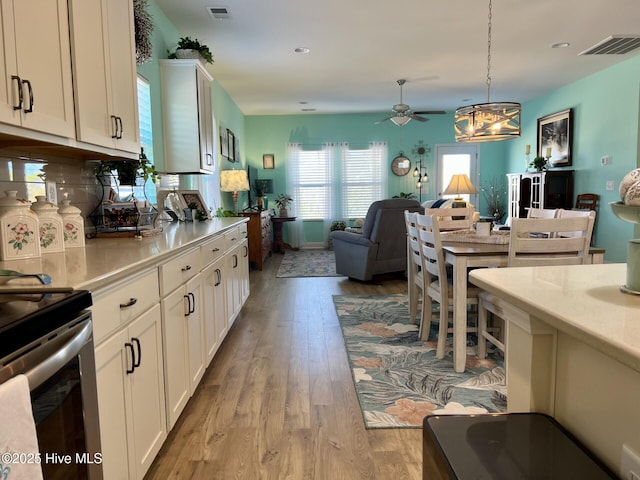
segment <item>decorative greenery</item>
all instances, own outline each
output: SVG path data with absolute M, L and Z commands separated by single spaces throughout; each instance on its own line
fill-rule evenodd
M 293 202 L 293 198 L 287 194 L 279 194 L 274 201 L 276 205 L 277 205 L 279 209 L 287 209 L 289 205 Z
M 208 46 L 200 43 L 198 39 L 193 39 L 193 40 L 189 37 L 181 37 L 178 42 L 176 49 L 189 50 L 194 50 L 198 51 L 201 56 L 206 62 L 211 64 L 214 63 L 213 56 Z M 177 58 L 176 53 L 169 53 L 169 58 L 173 59 Z
M 493 218 L 496 223 L 500 223 L 506 212 L 506 203 L 507 189 L 502 180 L 498 178 L 494 178 L 489 182 L 481 186 L 481 192 L 487 204 L 488 214 Z
M 219 207 L 216 211 L 214 216 L 217 218 L 231 217 L 235 216 L 234 212 L 228 210 L 224 210 L 224 208 L 223 207 Z
M 546 169 L 547 165 L 547 159 L 543 157 L 539 156 L 537 156 L 529 163 L 529 167 L 533 167 L 536 168 L 536 171 L 541 172 Z
M 159 177 L 159 173 L 155 168 L 148 160 L 142 148 L 139 160 L 109 160 L 99 162 L 95 169 L 95 173 L 99 176 L 110 175 L 113 170 L 117 170 L 119 180 L 122 185 L 134 185 L 136 177 L 142 177 L 145 183 L 150 178 L 154 184 Z
M 330 227 L 330 231 L 338 231 L 336 230 L 344 231 L 346 228 L 346 223 L 343 221 L 333 221 Z
M 133 3 L 136 52 L 136 61 L 137 65 L 141 65 L 152 58 L 152 43 L 151 39 L 153 28 L 152 18 L 147 10 L 147 6 L 148 0 L 134 0 Z
M 415 193 L 413 192 L 404 193 L 406 192 L 400 192 L 399 195 L 396 195 L 391 198 L 415 199 L 416 197 Z
M 257 196 L 260 197 L 264 196 L 266 192 L 268 183 L 267 180 L 263 179 L 256 179 L 254 183 L 254 190 Z

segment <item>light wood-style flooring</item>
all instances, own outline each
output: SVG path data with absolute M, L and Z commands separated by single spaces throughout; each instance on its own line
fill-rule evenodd
M 379 282 L 361 283 L 341 277 L 306 278 L 275 278 L 282 255 L 276 254 L 266 261 L 265 270 L 250 272 L 251 293 L 241 313 L 207 371 L 200 385 L 164 445 L 145 479 L 250 479 L 333 480 L 344 479 L 417 480 L 422 478 L 422 429 L 388 429 L 366 430 L 354 388 L 340 328 L 332 300 L 333 294 L 389 294 L 407 291 L 406 279 L 401 276 L 390 276 Z

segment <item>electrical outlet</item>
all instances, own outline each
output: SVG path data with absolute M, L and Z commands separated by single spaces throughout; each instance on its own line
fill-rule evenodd
M 622 480 L 640 480 L 640 456 L 627 445 L 623 444 L 621 459 L 620 475 Z
M 606 156 L 602 156 L 601 159 L 601 163 L 604 167 L 605 166 L 609 165 L 610 161 L 610 157 L 608 155 Z
M 606 183 L 605 187 L 606 191 L 613 191 L 615 188 L 615 184 L 613 180 L 607 180 Z

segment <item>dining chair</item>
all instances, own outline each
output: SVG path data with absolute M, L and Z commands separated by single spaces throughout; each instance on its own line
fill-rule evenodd
M 594 223 L 589 243 L 592 247 L 594 243 L 595 232 L 596 226 L 595 222 L 596 216 L 596 210 L 587 209 L 571 210 L 560 209 L 558 217 L 563 218 L 586 217 L 593 217 Z M 563 236 L 580 236 L 580 232 L 566 232 Z
M 558 209 L 548 209 L 532 208 L 527 209 L 527 218 L 556 218 Z
M 427 340 L 429 335 L 432 317 L 433 300 L 439 304 L 439 326 L 436 353 L 438 359 L 444 358 L 448 332 L 452 333 L 454 329 L 449 327 L 449 309 L 453 304 L 453 288 L 451 276 L 447 274 L 440 233 L 440 224 L 439 215 L 416 214 L 416 222 L 421 258 L 421 273 L 423 277 L 423 288 L 422 311 L 420 334 L 421 340 Z M 478 305 L 478 298 L 479 288 L 469 285 L 467 292 L 467 305 Z M 477 331 L 477 329 L 469 329 L 468 331 Z
M 409 319 L 411 323 L 415 323 L 419 301 L 423 296 L 424 284 L 421 272 L 422 262 L 420 252 L 416 222 L 416 213 L 405 210 L 404 214 L 407 233 L 407 269 L 408 289 Z
M 535 218 L 525 219 L 513 218 L 511 226 L 508 260 L 508 267 L 528 266 L 564 265 L 588 264 L 590 241 L 596 212 L 589 212 L 590 214 L 580 216 L 572 215 L 561 218 Z M 506 343 L 508 324 L 505 320 L 502 300 L 483 290 L 479 295 L 478 326 L 478 356 L 481 360 L 486 357 L 486 340 L 495 346 L 506 355 Z M 494 333 L 488 326 L 488 312 L 492 312 L 494 319 L 499 318 L 502 322 L 504 328 L 498 329 L 493 325 Z M 538 232 L 549 232 L 549 237 L 545 238 L 538 236 Z M 501 331 L 500 339 L 495 334 L 495 330 Z M 562 210 L 557 213 L 562 214 Z
M 591 193 L 585 193 L 583 194 L 578 194 L 576 200 L 575 209 L 582 210 L 596 210 L 599 199 L 599 195 Z
M 439 231 L 452 230 L 471 230 L 473 226 L 474 208 L 470 207 L 463 208 L 426 208 L 424 212 L 425 215 L 435 215 L 438 217 Z

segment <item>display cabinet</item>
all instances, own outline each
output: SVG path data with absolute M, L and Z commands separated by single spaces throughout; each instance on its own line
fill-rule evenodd
M 531 172 L 507 174 L 508 186 L 508 215 L 507 224 L 510 224 L 511 217 L 521 218 L 526 217 L 528 208 L 565 209 L 571 209 L 573 204 L 573 170 L 551 170 L 542 172 Z

